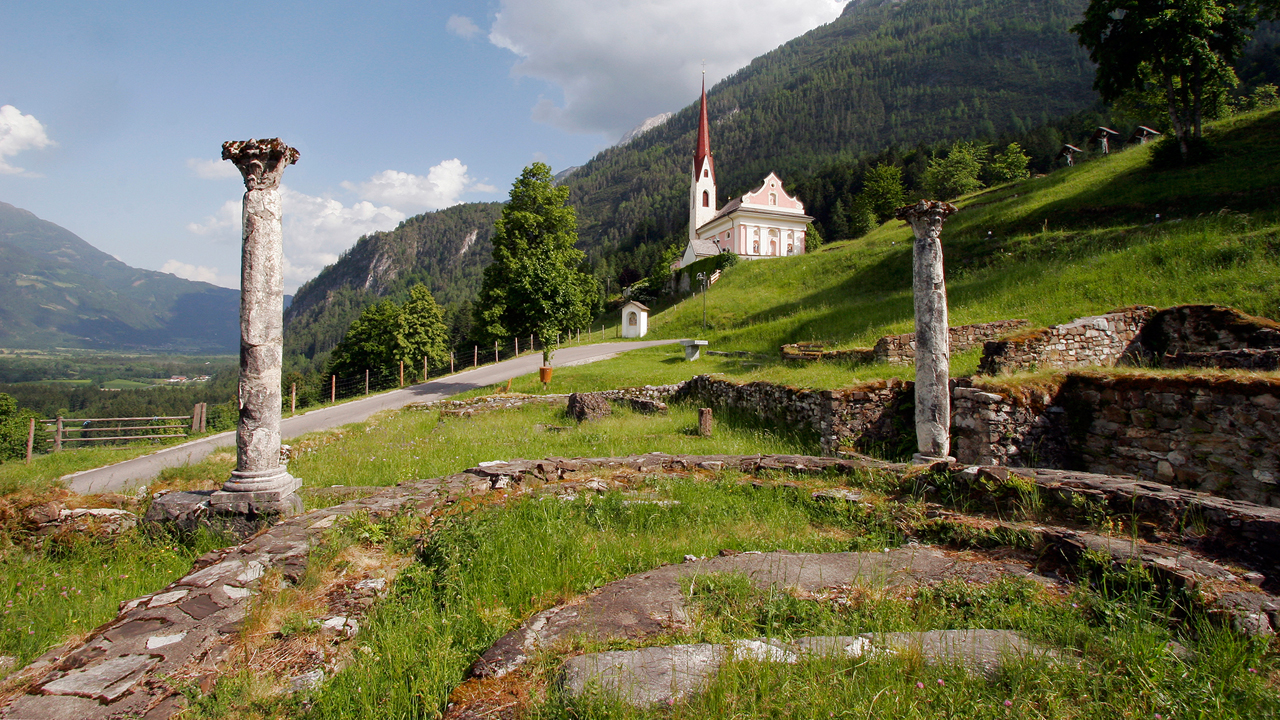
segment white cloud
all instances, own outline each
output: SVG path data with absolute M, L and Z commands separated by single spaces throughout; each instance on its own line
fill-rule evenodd
M 404 212 L 419 212 L 444 208 L 458 203 L 461 196 L 467 192 L 497 192 L 495 187 L 477 182 L 467 174 L 467 167 L 457 158 L 443 161 L 429 170 L 426 177 L 393 170 L 386 170 L 359 184 L 344 182 L 342 186 L 357 193 L 363 200 L 385 204 Z
M 284 233 L 284 270 L 286 291 L 290 292 L 334 262 L 363 235 L 393 229 L 411 213 L 440 209 L 458 203 L 461 196 L 469 192 L 496 193 L 498 188 L 474 181 L 467 173 L 467 166 L 457 159 L 449 159 L 431 168 L 425 176 L 391 170 L 384 171 L 359 184 L 343 182 L 341 187 L 356 193 L 360 199 L 349 205 L 333 198 L 307 195 L 281 184 Z M 241 237 L 242 199 L 227 200 L 214 214 L 186 226 L 188 232 L 216 243 L 239 244 Z M 171 261 L 164 271 L 193 279 L 200 268 Z M 211 177 L 214 162 L 196 159 L 188 161 L 188 165 L 201 177 Z
M 228 200 L 220 208 L 217 213 L 206 217 L 203 222 L 192 222 L 187 225 L 188 231 L 196 235 L 210 237 L 215 240 L 221 241 L 238 242 L 241 236 L 242 206 L 242 200 Z
M 281 189 L 284 217 L 285 291 L 290 292 L 299 285 L 315 276 L 325 266 L 336 262 L 341 252 L 353 245 L 360 236 L 392 229 L 407 217 L 404 213 L 392 207 L 375 205 L 367 201 L 359 201 L 349 207 L 334 199 L 317 197 L 294 191 L 282 184 Z
M 194 281 L 205 282 L 219 286 L 235 288 L 239 286 L 239 278 L 231 276 L 221 276 L 217 267 L 200 266 L 182 262 L 175 259 L 170 259 L 161 267 L 160 271 L 173 274 L 179 277 Z
M 847 0 L 757 0 L 749 4 L 731 0 L 652 0 L 648 2 L 613 3 L 596 0 L 503 0 L 489 34 L 490 42 L 521 56 L 511 71 L 516 76 L 527 76 L 549 81 L 563 90 L 563 105 L 544 97 L 533 109 L 533 119 L 575 132 L 604 133 L 610 143 L 647 118 L 688 105 L 697 98 L 702 60 L 706 61 L 708 86 L 746 65 L 754 57 L 839 16 Z
M 240 178 L 241 174 L 234 164 L 228 161 L 191 158 L 186 161 L 187 167 L 191 169 L 196 176 L 205 179 Z
M 0 174 L 20 174 L 24 172 L 23 168 L 13 166 L 7 163 L 7 158 L 29 149 L 40 149 L 56 144 L 47 136 L 45 127 L 32 115 L 25 115 L 12 105 L 0 106 Z
M 471 38 L 480 32 L 480 28 L 468 17 L 454 14 L 450 16 L 446 23 L 446 30 L 454 34 L 464 38 Z

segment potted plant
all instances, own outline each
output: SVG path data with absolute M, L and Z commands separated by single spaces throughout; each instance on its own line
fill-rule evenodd
M 550 339 L 554 336 L 543 328 L 538 334 L 543 348 L 542 352 L 543 358 L 542 365 L 539 369 L 539 380 L 545 385 L 549 383 L 552 377 L 553 371 L 551 364 L 552 357 L 555 347 L 555 342 Z

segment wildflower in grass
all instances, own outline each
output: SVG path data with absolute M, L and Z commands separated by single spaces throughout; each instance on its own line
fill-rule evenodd
M 1013 704 L 1011 700 L 1007 699 L 1004 702 L 1004 706 L 1007 707 L 1011 707 Z
M 918 689 L 922 689 L 925 687 L 923 682 L 918 682 L 917 681 L 916 686 Z
M 942 679 L 938 679 L 936 683 L 940 686 L 945 686 L 945 681 Z

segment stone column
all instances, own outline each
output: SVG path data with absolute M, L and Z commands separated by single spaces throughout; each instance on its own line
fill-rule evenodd
M 916 351 L 915 416 L 918 450 L 912 461 L 918 464 L 955 459 L 949 456 L 950 444 L 949 337 L 948 314 L 941 242 L 941 230 L 944 219 L 958 209 L 946 202 L 920 200 L 917 204 L 898 208 L 895 217 L 910 223 L 915 237 L 913 252 L 913 283 Z
M 298 160 L 298 152 L 278 139 L 250 141 L 229 141 L 223 144 L 222 159 L 232 161 L 244 176 L 241 302 L 241 334 L 239 400 L 240 407 L 237 434 L 237 466 L 221 490 L 211 498 L 211 504 L 220 511 L 253 515 L 292 514 L 303 507 L 295 492 L 302 482 L 291 476 L 281 461 L 280 421 L 282 412 L 281 383 L 283 331 L 283 285 L 282 220 L 279 182 L 285 168 Z

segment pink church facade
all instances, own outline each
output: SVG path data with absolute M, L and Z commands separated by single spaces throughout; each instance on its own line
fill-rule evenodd
M 689 243 L 678 267 L 684 267 L 697 260 L 724 252 L 733 252 L 743 259 L 762 259 L 804 255 L 806 226 L 813 219 L 805 214 L 803 203 L 786 192 L 780 178 L 772 172 L 757 187 L 717 209 L 714 160 L 710 152 L 709 127 L 705 86 L 702 93 L 699 130 L 691 175 Z

